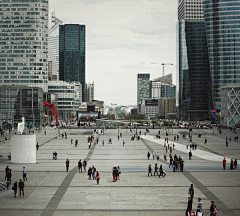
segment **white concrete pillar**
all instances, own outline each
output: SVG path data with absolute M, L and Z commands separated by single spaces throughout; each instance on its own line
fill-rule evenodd
M 15 135 L 11 135 L 11 163 L 36 163 L 36 134 L 27 135 L 17 134 Z

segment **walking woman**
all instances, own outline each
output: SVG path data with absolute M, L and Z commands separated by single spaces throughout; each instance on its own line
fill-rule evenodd
M 99 172 L 97 170 L 96 175 L 97 184 L 99 184 L 100 176 Z

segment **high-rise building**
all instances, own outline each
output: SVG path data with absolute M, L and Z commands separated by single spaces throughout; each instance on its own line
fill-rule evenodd
M 82 83 L 82 99 L 84 103 L 86 101 L 85 96 L 86 98 L 85 87 L 85 79 L 86 73 L 85 66 L 86 46 L 85 48 L 86 36 L 85 25 L 73 24 L 66 24 L 64 25 L 60 25 L 59 30 L 59 80 L 70 82 L 74 81 Z
M 49 38 L 48 43 L 48 59 L 50 67 L 49 70 L 50 75 L 49 76 L 50 80 L 59 80 L 59 27 L 63 22 L 56 17 L 55 14 L 56 13 L 52 13 L 52 25 L 49 30 L 48 34 Z
M 150 78 L 150 74 L 148 73 L 139 73 L 137 79 L 137 112 L 140 113 L 141 113 L 141 105 L 144 99 L 150 99 L 151 97 Z
M 0 84 L 17 84 L 26 85 L 34 87 L 41 87 L 43 91 L 47 91 L 48 71 L 48 17 L 48 0 L 35 1 L 5 0 L 0 0 L 0 20 L 1 24 L 0 33 Z
M 179 0 L 178 13 L 178 65 L 179 71 L 178 78 L 179 96 L 178 94 L 179 118 L 186 120 L 200 120 L 208 117 L 208 109 L 209 105 L 212 105 L 211 92 L 211 79 L 207 43 L 205 25 L 204 17 L 203 13 L 202 0 Z
M 236 83 L 240 83 L 240 15 L 240 0 L 223 0 L 219 1 L 213 0 L 203 0 L 203 5 L 207 37 L 209 56 L 211 74 L 212 84 L 212 96 L 213 100 L 214 108 L 215 109 L 221 105 L 221 87 L 227 84 Z
M 87 83 L 86 86 L 86 90 L 85 88 L 86 94 L 86 101 L 89 102 L 93 101 L 94 99 L 94 82 L 92 83 Z
M 175 85 L 163 83 L 155 80 L 151 81 L 150 80 L 151 92 L 151 99 L 158 99 L 163 97 L 166 98 L 176 98 L 176 87 Z

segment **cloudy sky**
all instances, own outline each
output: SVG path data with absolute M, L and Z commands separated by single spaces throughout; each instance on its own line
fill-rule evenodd
M 102 100 L 108 105 L 115 102 L 119 105 L 133 105 L 137 103 L 137 74 L 140 72 L 149 72 L 152 79 L 162 76 L 162 63 L 173 63 L 173 66 L 166 66 L 165 70 L 165 74 L 173 73 L 174 78 L 173 82 L 176 83 L 176 40 L 177 0 L 67 0 L 50 0 L 49 15 L 55 10 L 55 15 L 66 24 L 85 24 L 87 28 L 87 71 L 86 78 L 88 83 L 94 81 L 95 87 L 95 99 Z M 153 62 L 158 64 L 150 64 Z

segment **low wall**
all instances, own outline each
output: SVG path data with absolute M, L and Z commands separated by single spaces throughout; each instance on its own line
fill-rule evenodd
M 16 135 L 11 135 L 11 163 L 36 163 L 36 134 L 26 135 L 22 135 L 18 134 Z

